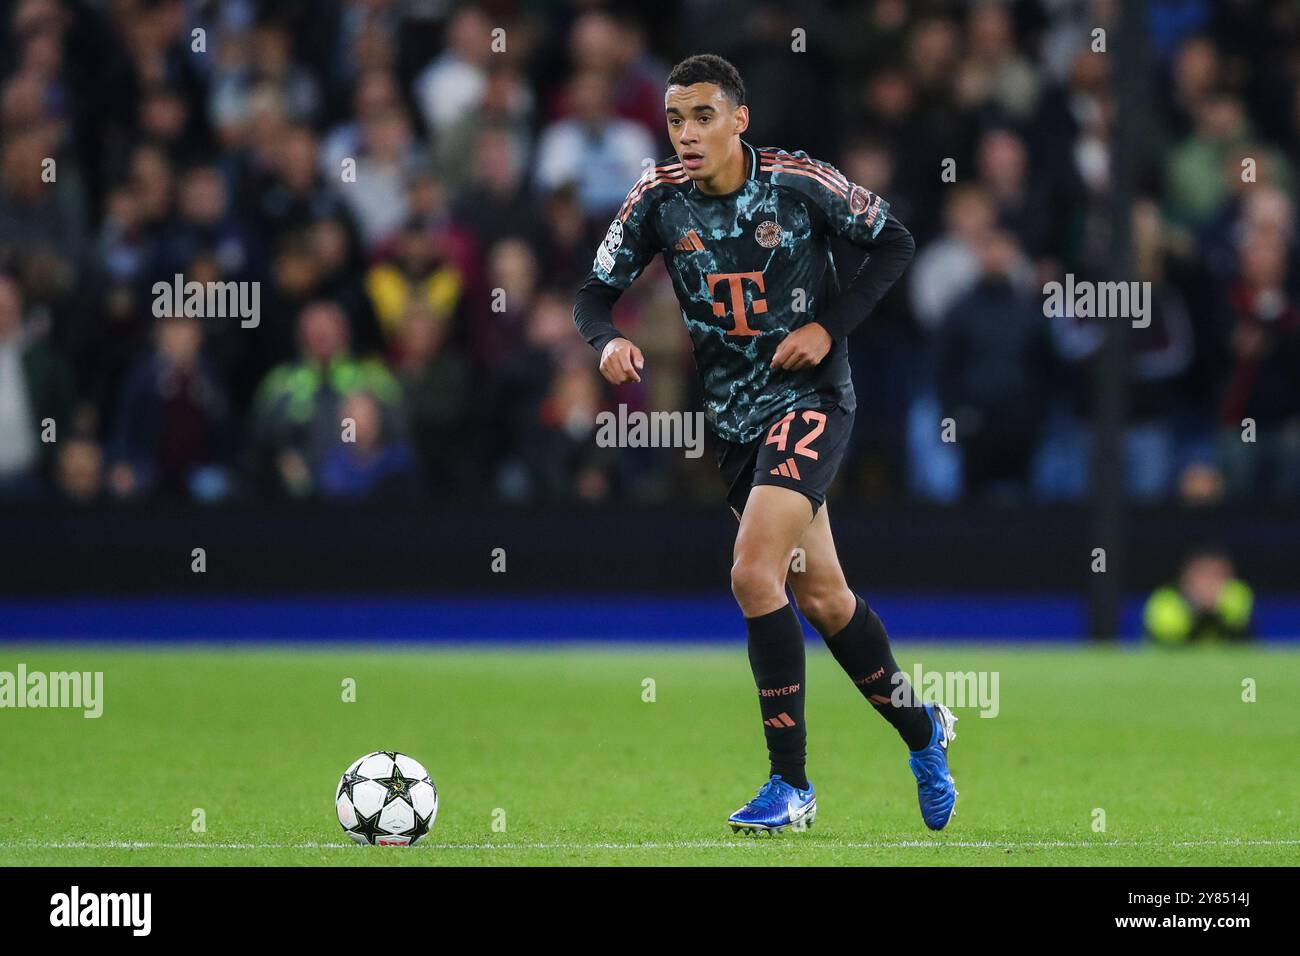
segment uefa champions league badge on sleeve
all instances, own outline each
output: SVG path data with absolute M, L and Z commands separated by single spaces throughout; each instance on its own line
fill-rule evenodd
M 621 246 L 623 239 L 623 230 L 622 223 L 616 218 L 611 223 L 603 240 L 597 251 L 597 262 L 607 272 L 612 272 L 615 264 L 614 254 Z

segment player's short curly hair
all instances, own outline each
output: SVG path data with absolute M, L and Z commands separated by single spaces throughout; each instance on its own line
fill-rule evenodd
M 718 85 L 735 106 L 745 105 L 745 86 L 737 68 L 723 57 L 713 54 L 700 54 L 691 56 L 674 66 L 667 79 L 667 86 L 678 85 L 687 86 L 697 83 L 712 83 Z

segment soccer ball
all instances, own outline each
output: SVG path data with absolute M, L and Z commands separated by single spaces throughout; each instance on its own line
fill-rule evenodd
M 404 754 L 388 751 L 369 753 L 355 761 L 341 777 L 336 793 L 336 809 L 339 822 L 351 838 L 360 844 L 401 846 L 414 845 L 426 836 L 433 824 L 438 809 L 438 794 L 430 775 L 419 762 Z

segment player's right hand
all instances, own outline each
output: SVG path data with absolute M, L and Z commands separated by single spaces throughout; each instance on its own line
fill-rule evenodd
M 638 371 L 644 364 L 644 359 L 640 349 L 625 338 L 617 338 L 609 342 L 603 351 L 600 362 L 600 372 L 607 381 L 615 385 L 641 381 Z

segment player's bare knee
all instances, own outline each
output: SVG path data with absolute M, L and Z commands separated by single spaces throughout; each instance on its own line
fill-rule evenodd
M 851 617 L 856 605 L 856 600 L 847 587 L 814 587 L 793 590 L 799 609 L 805 617 L 823 637 L 828 637 L 840 631 Z
M 737 559 L 733 565 L 731 575 L 732 592 L 746 616 L 755 616 L 780 606 L 784 601 L 784 583 L 779 569 L 767 567 L 761 562 L 750 560 L 742 557 Z
M 806 619 L 821 633 L 825 633 L 825 622 L 828 616 L 831 604 L 830 597 L 825 591 L 813 590 L 814 591 L 795 592 L 796 601 L 800 610 Z
M 801 592 L 795 591 L 795 596 L 798 607 L 806 619 L 820 632 L 825 633 L 824 623 L 827 616 L 829 602 L 826 595 L 822 592 Z

